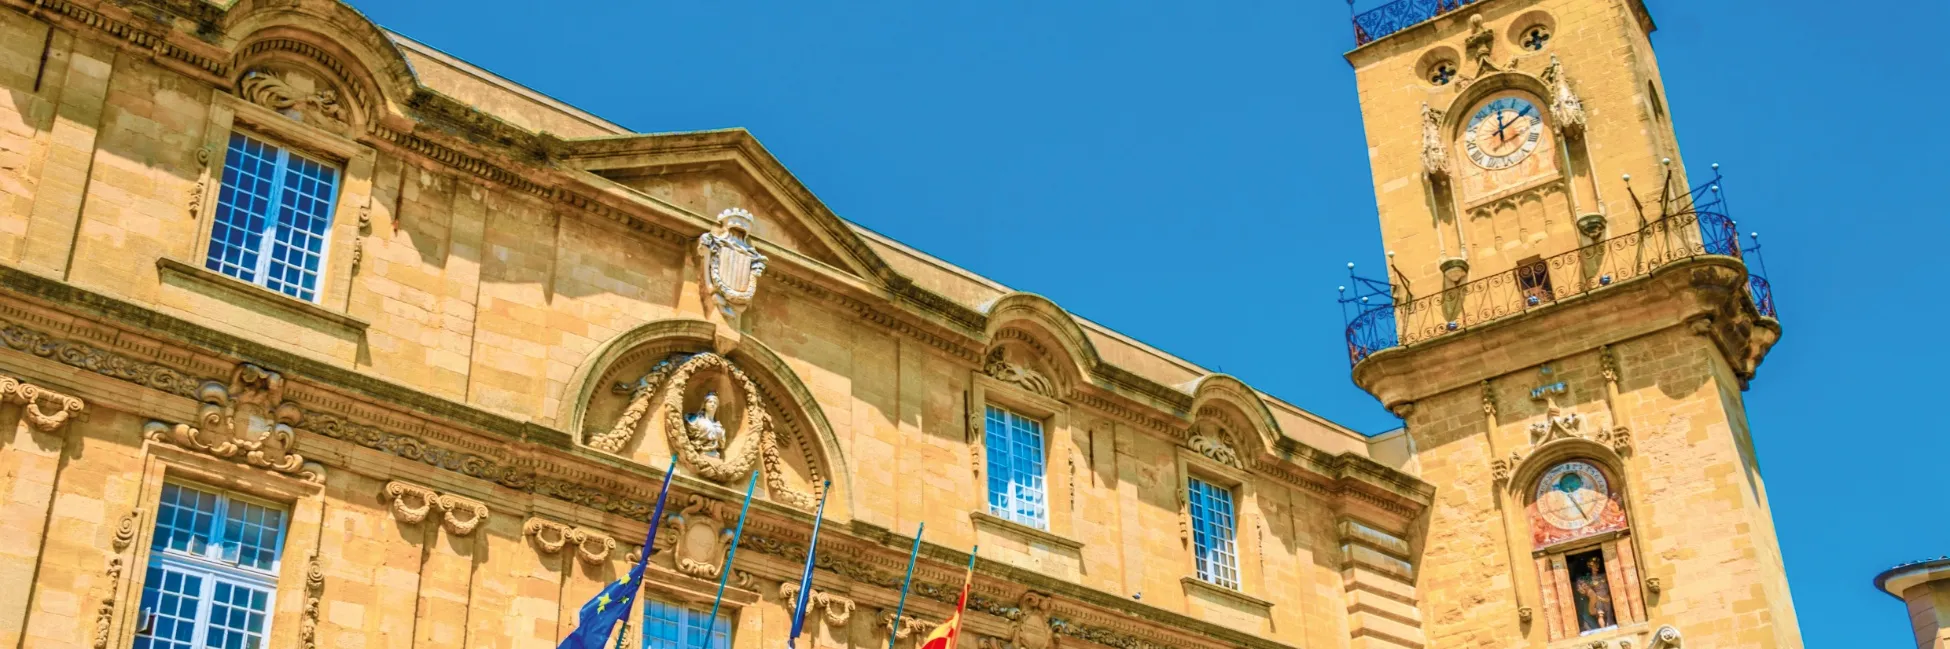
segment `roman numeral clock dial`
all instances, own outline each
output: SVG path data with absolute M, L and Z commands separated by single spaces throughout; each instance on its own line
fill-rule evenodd
M 1518 97 L 1502 97 L 1483 104 L 1470 118 L 1463 135 L 1465 153 L 1472 162 L 1482 168 L 1493 170 L 1509 168 L 1525 160 L 1537 147 L 1542 136 L 1544 124 L 1538 109 L 1533 103 Z

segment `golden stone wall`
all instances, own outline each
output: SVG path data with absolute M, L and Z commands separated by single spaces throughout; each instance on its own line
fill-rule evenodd
M 1422 647 L 1418 565 L 1407 539 L 1435 488 L 1367 458 L 1361 438 L 1223 377 L 1110 335 L 1027 293 L 986 297 L 987 285 L 864 238 L 820 204 L 744 131 L 635 136 L 384 33 L 337 1 L 304 0 L 142 9 L 80 1 L 7 1 L 0 19 L 0 118 L 0 383 L 16 386 L 0 407 L 3 576 L 17 587 L 0 596 L 0 645 L 127 647 L 147 621 L 139 607 L 162 485 L 169 480 L 235 491 L 288 509 L 269 647 L 548 647 L 567 634 L 583 601 L 628 569 L 671 447 L 659 407 L 610 450 L 592 444 L 628 411 L 632 383 L 675 354 L 718 353 L 753 381 L 738 407 L 766 409 L 777 441 L 760 467 L 721 481 L 685 463 L 647 587 L 665 600 L 710 601 L 710 578 L 749 471 L 763 475 L 727 596 L 739 649 L 780 645 L 818 483 L 832 478 L 810 636 L 817 647 L 865 647 L 946 617 L 969 547 L 981 545 L 967 647 Z M 342 169 L 318 301 L 303 302 L 203 269 L 229 134 L 240 129 L 326 160 Z M 980 416 L 986 402 L 1041 416 L 1046 426 L 1050 530 L 986 519 Z M 769 261 L 750 307 L 730 318 L 711 309 L 696 242 L 732 207 L 754 212 L 753 240 Z M 1194 580 L 1183 481 L 1192 474 L 1230 486 L 1238 497 L 1240 590 Z M 910 536 L 922 521 L 928 529 L 905 624 L 888 624 Z M 679 385 L 684 413 L 699 396 Z

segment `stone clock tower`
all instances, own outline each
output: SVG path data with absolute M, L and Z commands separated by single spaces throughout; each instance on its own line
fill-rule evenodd
M 1416 550 L 1421 639 L 1430 647 L 1798 647 L 1802 645 L 1742 396 L 1780 331 L 1768 285 L 1754 271 L 1724 205 L 1718 169 L 1688 169 L 1681 158 L 1650 37 L 1654 22 L 1640 0 L 1405 0 L 1355 17 L 1357 48 L 1346 56 L 1356 71 L 1388 264 L 1386 281 L 1355 279 L 1347 334 L 1354 380 L 1406 421 L 1405 466 L 1438 489 Z

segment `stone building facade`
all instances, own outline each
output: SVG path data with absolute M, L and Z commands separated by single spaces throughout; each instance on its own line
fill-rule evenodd
M 950 612 L 969 551 L 978 547 L 965 647 L 1047 649 L 1675 646 L 1800 646 L 1739 398 L 1779 326 L 1749 289 L 1739 255 L 1674 254 L 1569 301 L 1412 337 L 1413 294 L 1390 295 L 1395 344 L 1361 349 L 1354 378 L 1406 419 L 1406 430 L 1373 439 L 839 219 L 745 131 L 636 134 L 379 27 L 337 0 L 0 1 L 0 331 L 0 581 L 27 587 L 0 589 L 0 647 L 551 647 L 573 627 L 576 608 L 633 561 L 668 460 L 679 468 L 629 646 L 661 647 L 704 626 L 747 484 L 756 490 L 712 647 L 782 646 L 815 508 L 826 505 L 805 647 L 907 646 Z M 1511 272 L 1531 249 L 1553 254 L 1632 222 L 1607 174 L 1658 175 L 1660 157 L 1677 159 L 1646 40 L 1651 21 L 1635 0 L 1481 0 L 1353 51 L 1397 293 L 1428 283 Z M 1463 134 L 1464 106 L 1508 97 L 1548 104 L 1561 135 L 1489 164 Z M 892 615 L 908 549 L 917 525 L 927 524 L 906 616 Z M 1517 53 L 1538 24 L 1556 32 L 1547 49 Z M 1471 81 L 1426 84 L 1432 61 Z M 1695 243 L 1702 228 L 1662 232 Z

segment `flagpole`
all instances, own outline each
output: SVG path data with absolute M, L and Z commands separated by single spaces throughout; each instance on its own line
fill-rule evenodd
M 956 625 L 950 638 L 949 649 L 957 649 L 961 635 L 962 621 L 959 617 L 965 612 L 968 595 L 972 585 L 972 572 L 974 567 L 979 546 L 972 546 L 970 551 L 968 564 L 958 610 L 956 614 Z
M 894 649 L 901 625 L 901 618 L 904 611 L 904 603 L 910 587 L 916 559 L 925 527 L 924 520 L 917 528 L 916 536 L 910 553 L 910 557 L 894 617 L 890 626 L 889 649 Z
M 651 548 L 665 508 L 669 488 L 677 466 L 678 456 L 673 454 L 665 472 L 658 499 L 649 522 L 644 544 L 639 552 L 638 567 L 631 573 L 640 578 L 643 566 L 647 564 Z M 622 629 L 617 635 L 617 649 L 622 649 L 628 633 L 630 613 L 636 597 L 632 596 L 625 607 L 625 611 L 621 619 Z
M 799 593 L 796 598 L 793 620 L 788 638 L 787 649 L 796 649 L 796 639 L 802 634 L 805 610 L 810 598 L 812 579 L 815 567 L 816 550 L 823 517 L 823 512 L 827 496 L 830 492 L 831 483 L 829 479 L 823 484 L 809 543 L 806 561 L 802 574 Z
M 754 470 L 749 481 L 738 523 L 726 557 L 725 563 L 721 570 L 720 582 L 704 635 L 702 649 L 709 649 L 726 585 L 731 574 L 739 541 L 741 537 L 760 471 Z

